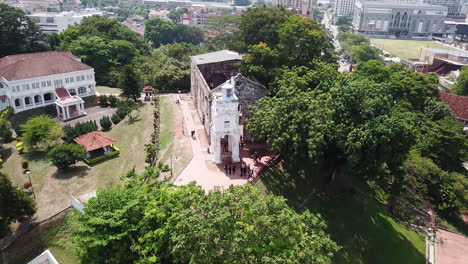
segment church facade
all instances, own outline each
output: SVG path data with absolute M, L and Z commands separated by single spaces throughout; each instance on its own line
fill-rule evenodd
M 204 54 L 192 57 L 191 62 L 191 94 L 194 99 L 195 106 L 210 140 L 210 148 L 214 155 L 214 162 L 218 164 L 223 162 L 227 158 L 235 162 L 239 161 L 239 146 L 241 134 L 245 139 L 243 128 L 246 122 L 251 115 L 249 106 L 255 105 L 258 100 L 268 94 L 267 90 L 263 85 L 256 81 L 245 77 L 240 74 L 238 65 L 242 60 L 242 56 L 238 53 L 226 50 Z

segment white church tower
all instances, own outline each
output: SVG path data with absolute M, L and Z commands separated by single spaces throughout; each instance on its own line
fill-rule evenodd
M 211 110 L 212 111 L 211 138 L 211 149 L 214 155 L 214 162 L 218 164 L 222 163 L 224 158 L 230 156 L 233 162 L 240 162 L 239 149 L 240 138 L 239 117 L 238 107 L 239 103 L 234 91 L 234 79 L 232 78 L 223 84 L 222 84 L 220 88 L 215 89 L 212 94 L 213 98 Z

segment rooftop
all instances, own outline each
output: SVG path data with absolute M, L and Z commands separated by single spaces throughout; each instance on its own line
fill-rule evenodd
M 15 80 L 19 80 L 64 73 L 87 70 L 91 69 L 93 68 L 81 62 L 79 57 L 75 56 L 70 52 L 41 52 L 37 53 L 31 53 L 7 56 L 0 59 L 0 76 L 10 81 Z
M 446 13 L 448 8 L 444 6 L 437 5 L 433 5 L 416 2 L 406 2 L 396 1 L 392 2 L 370 1 L 361 1 L 357 2 L 358 6 L 360 4 L 366 7 L 373 6 L 371 7 L 403 8 L 415 8 L 425 10 L 437 10 Z M 438 14 L 441 15 L 445 15 L 443 14 Z
M 91 151 L 105 147 L 113 144 L 117 142 L 103 132 L 99 131 L 94 131 L 80 136 L 74 139 L 74 141 L 78 144 L 82 145 L 85 149 L 87 152 Z
M 468 121 L 468 97 L 466 96 L 457 95 L 448 93 L 440 93 L 440 99 L 449 106 L 452 111 L 453 116 L 458 119 L 466 121 Z
M 237 60 L 241 61 L 243 57 L 242 55 L 236 52 L 227 50 L 222 50 L 220 51 L 219 51 L 193 56 L 192 59 L 197 65 L 214 63 L 219 62 Z
M 434 53 L 439 54 L 444 54 L 461 57 L 468 57 L 468 53 L 461 51 L 445 49 L 429 48 L 425 48 L 428 50 Z

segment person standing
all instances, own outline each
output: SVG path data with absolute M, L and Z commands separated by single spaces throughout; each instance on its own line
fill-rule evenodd
M 235 175 L 236 171 L 236 166 L 237 165 L 233 164 L 232 169 L 233 175 Z
M 231 174 L 232 170 L 231 165 L 228 165 L 228 174 Z
M 228 166 L 226 163 L 224 167 L 225 173 L 226 175 L 228 172 Z

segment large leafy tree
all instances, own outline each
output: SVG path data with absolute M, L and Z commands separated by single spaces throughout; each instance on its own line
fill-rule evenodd
M 248 185 L 244 187 L 232 187 L 225 191 L 215 190 L 198 201 L 187 206 L 170 219 L 172 231 L 170 242 L 175 263 L 191 263 L 195 264 L 212 263 L 319 263 L 328 263 L 333 254 L 337 250 L 337 246 L 328 236 L 324 230 L 326 226 L 323 220 L 307 211 L 299 215 L 286 205 L 285 199 L 271 195 L 262 198 L 257 189 Z
M 85 151 L 81 145 L 71 143 L 58 145 L 51 149 L 47 154 L 47 158 L 51 161 L 53 165 L 60 169 L 65 169 L 79 161 L 84 159 L 84 155 Z
M 4 232 L 8 227 L 11 222 L 17 221 L 21 221 L 28 217 L 32 216 L 36 210 L 34 201 L 22 190 L 17 187 L 13 186 L 8 176 L 0 172 L 0 234 Z
M 247 45 L 256 45 L 262 42 L 273 48 L 279 43 L 279 35 L 278 31 L 292 13 L 281 7 L 279 8 L 269 8 L 265 6 L 260 6 L 262 7 L 248 8 L 242 15 L 241 22 L 239 26 L 240 32 L 240 39 Z
M 321 59 L 322 61 L 331 62 L 336 61 L 332 44 L 329 38 L 323 28 L 316 21 L 296 15 L 291 15 L 278 30 L 279 43 L 278 48 L 279 52 L 284 64 L 288 66 L 297 66 L 308 65 L 315 59 Z
M 127 65 L 129 66 L 124 67 L 124 69 L 120 76 L 119 81 L 119 87 L 122 91 L 122 95 L 126 97 L 131 98 L 136 102 L 141 95 L 141 84 L 139 75 L 137 73 L 132 65 Z
M 20 125 L 20 129 L 22 133 L 22 140 L 24 143 L 26 148 L 30 150 L 45 151 L 50 148 L 58 144 L 60 140 L 62 133 L 62 129 L 59 123 L 52 120 L 49 116 L 45 115 L 42 115 L 30 118 L 25 124 Z
M 271 195 L 263 196 L 251 186 L 232 187 L 225 191 L 217 190 L 207 194 L 199 187 L 192 184 L 184 186 L 175 186 L 159 181 L 150 181 L 158 174 L 151 168 L 139 175 L 133 171 L 126 175 L 126 186 L 111 187 L 98 191 L 96 198 L 92 198 L 86 205 L 84 214 L 77 214 L 74 220 L 78 227 L 73 237 L 77 247 L 79 256 L 83 262 L 106 263 L 256 263 L 328 263 L 333 254 L 338 248 L 325 232 L 326 226 L 321 218 L 306 211 L 299 214 L 287 206 L 285 199 Z
M 41 51 L 47 49 L 44 44 L 47 39 L 40 30 L 38 26 L 22 11 L 11 6 L 5 3 L 0 3 L 0 58 L 7 55 L 30 52 Z
M 289 72 L 283 72 L 283 77 L 275 82 L 276 96 L 262 99 L 253 110 L 253 117 L 247 125 L 248 131 L 255 137 L 266 138 L 268 145 L 272 150 L 280 153 L 290 166 L 298 168 L 317 163 L 329 169 L 349 168 L 355 174 L 369 175 L 384 166 L 395 168 L 403 162 L 411 146 L 415 143 L 414 126 L 415 118 L 410 112 L 397 108 L 388 86 L 367 80 L 348 80 L 348 78 L 333 78 L 332 74 L 327 78 L 322 66 L 309 73 L 304 69 L 294 69 Z
M 202 42 L 203 38 L 203 32 L 198 28 L 191 26 L 176 24 L 156 17 L 150 19 L 145 22 L 146 27 L 145 30 L 145 37 L 152 42 L 154 47 L 158 47 L 161 45 L 179 42 L 189 43 L 194 44 L 198 44 Z

